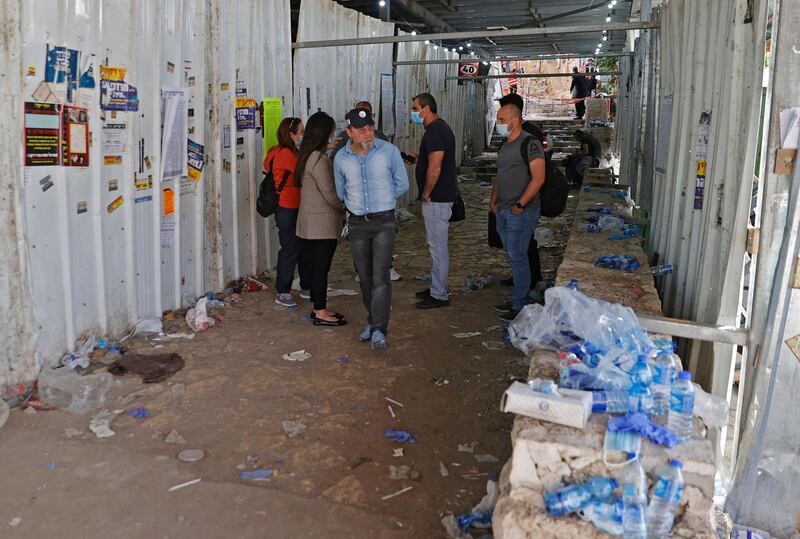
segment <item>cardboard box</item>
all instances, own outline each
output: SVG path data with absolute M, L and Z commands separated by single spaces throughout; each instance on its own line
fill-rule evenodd
M 559 395 L 551 395 L 532 391 L 528 385 L 520 382 L 514 382 L 504 393 L 501 403 L 501 410 L 563 425 L 578 428 L 584 428 L 591 414 L 592 406 L 592 392 L 566 389 L 559 389 Z

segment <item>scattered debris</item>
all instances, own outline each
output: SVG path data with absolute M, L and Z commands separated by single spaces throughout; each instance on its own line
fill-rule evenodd
M 170 392 L 174 395 L 176 395 L 181 396 L 186 395 L 186 387 L 184 383 L 175 383 L 170 386 Z
M 408 465 L 403 465 L 397 466 L 393 465 L 389 465 L 389 478 L 393 480 L 405 480 L 409 479 L 409 473 L 412 471 Z
M 136 419 L 144 419 L 150 417 L 149 411 L 144 407 L 137 407 L 128 411 L 128 414 L 132 417 Z
M 181 451 L 178 455 L 178 459 L 183 462 L 189 463 L 199 461 L 203 459 L 205 455 L 204 451 L 197 449 L 188 449 Z
M 458 447 L 458 452 L 467 453 L 474 453 L 475 446 L 478 445 L 478 441 L 473 441 L 473 442 L 465 444 L 459 444 Z
M 283 420 L 282 425 L 283 429 L 288 435 L 291 438 L 298 436 L 306 431 L 306 425 L 302 423 L 289 420 Z
M 403 457 L 404 455 L 404 448 L 400 447 L 402 448 L 397 448 L 393 449 L 393 457 Z
M 472 539 L 472 536 L 468 534 L 463 532 L 459 527 L 455 517 L 453 514 L 449 514 L 440 519 L 447 533 L 448 539 Z
M 8 526 L 12 528 L 18 527 L 22 520 L 22 518 L 21 517 L 14 517 L 8 522 Z
M 445 464 L 441 461 L 440 460 L 439 465 L 440 475 L 443 477 L 447 477 L 449 476 L 449 472 Z
M 415 280 L 420 281 L 426 281 L 431 279 L 431 274 L 420 274 L 416 276 L 415 275 Z
M 145 388 L 130 393 L 120 398 L 120 402 L 123 406 L 127 406 L 137 399 L 146 395 L 150 393 L 150 388 Z
M 181 489 L 198 483 L 201 482 L 201 478 L 197 478 L 186 482 L 184 483 L 178 484 L 173 486 L 168 489 L 168 492 L 173 492 Z
M 150 317 L 152 318 L 145 318 L 141 319 L 137 322 L 132 335 L 139 335 L 149 333 L 155 333 L 160 334 L 163 330 L 163 324 L 160 318 Z
M 327 297 L 329 298 L 343 296 L 352 296 L 359 295 L 357 291 L 350 289 L 337 289 L 329 288 L 327 291 Z
M 162 382 L 185 367 L 185 362 L 178 353 L 145 355 L 141 354 L 128 353 L 119 358 L 114 364 L 110 370 L 113 375 L 122 375 L 128 373 L 139 374 L 142 378 L 142 382 L 147 384 Z
M 72 427 L 70 427 L 65 429 L 64 434 L 67 439 L 79 438 L 84 436 L 85 432 Z
M 216 323 L 214 319 L 209 317 L 207 313 L 208 298 L 202 296 L 197 302 L 195 306 L 187 311 L 186 317 L 186 321 L 189 327 L 196 332 L 206 331 L 207 330 Z
M 396 216 L 399 223 L 403 223 L 416 218 L 416 215 L 411 212 L 405 208 L 401 208 L 396 211 Z
M 191 339 L 195 338 L 196 334 L 195 333 L 181 332 L 177 332 L 175 333 L 165 334 L 164 337 L 166 339 Z
M 396 418 L 396 415 L 394 411 L 391 406 L 392 405 L 387 405 L 389 412 L 393 419 Z
M 232 290 L 234 294 L 251 293 L 267 289 L 267 285 L 251 277 L 245 276 L 229 284 L 228 288 Z
M 486 331 L 491 332 L 501 332 L 503 331 L 503 327 L 500 325 L 496 325 L 486 328 Z
M 312 357 L 312 356 L 303 349 L 289 353 L 284 354 L 282 357 L 284 360 L 296 362 L 297 361 L 304 361 Z
M 467 292 L 471 290 L 481 290 L 487 287 L 491 282 L 491 275 L 486 274 L 481 276 L 468 276 L 466 279 L 465 284 L 460 290 L 463 292 Z
M 389 439 L 396 443 L 403 443 L 407 442 L 412 444 L 416 443 L 416 438 L 410 433 L 406 431 L 390 429 L 386 428 L 384 431 L 384 437 Z
M 273 470 L 264 468 L 260 469 L 248 471 L 241 471 L 239 475 L 240 479 L 247 481 L 265 481 L 273 476 Z
M 443 378 L 432 378 L 431 381 L 433 383 L 437 386 L 441 386 L 446 385 L 450 383 L 449 379 Z
M 475 454 L 474 457 L 477 463 L 498 463 L 500 462 L 498 458 L 490 454 Z
M 49 462 L 42 467 L 49 470 L 54 470 L 57 468 L 57 464 L 53 462 Z
M 480 335 L 483 334 L 479 331 L 472 331 L 474 332 L 454 333 L 453 336 L 458 339 L 468 338 Z
M 386 400 L 391 403 L 397 405 L 401 407 L 403 407 L 405 406 L 401 403 L 388 397 L 385 397 L 385 401 Z
M 187 442 L 184 438 L 177 430 L 173 429 L 167 435 L 164 440 L 165 443 L 174 444 L 184 444 Z
M 350 359 L 346 357 L 341 357 L 336 359 L 336 361 L 340 363 L 349 363 L 350 361 Z
M 381 497 L 382 501 L 385 501 L 389 499 L 393 498 L 411 490 L 415 487 L 412 486 L 408 486 L 398 491 L 388 495 Z
M 501 341 L 484 341 L 480 344 L 485 348 L 489 350 L 495 350 L 493 351 L 501 350 L 505 350 L 505 343 Z
M 110 425 L 114 418 L 115 418 L 125 410 L 123 409 L 119 409 L 111 411 L 106 409 L 97 414 L 90 420 L 89 429 L 99 438 L 107 438 L 115 435 L 115 431 L 111 430 Z

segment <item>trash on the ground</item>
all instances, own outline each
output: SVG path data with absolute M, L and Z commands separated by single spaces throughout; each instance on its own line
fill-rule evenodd
M 148 318 L 143 318 L 137 321 L 133 334 L 138 335 L 152 333 L 162 333 L 163 329 L 163 324 L 161 318 L 152 317 Z
M 304 361 L 312 357 L 310 353 L 308 353 L 304 350 L 300 350 L 284 354 L 282 357 L 285 360 L 295 362 L 300 361 Z
M 419 274 L 415 276 L 415 280 L 420 281 L 426 281 L 431 279 L 431 274 Z
M 339 363 L 349 363 L 350 361 L 351 360 L 347 357 L 340 357 L 335 360 Z
M 726 400 L 718 396 L 712 395 L 706 392 L 697 384 L 693 383 L 695 390 L 695 395 L 694 414 L 700 418 L 708 427 L 721 428 L 727 424 L 728 418 L 728 405 Z
M 90 356 L 95 346 L 95 336 L 91 335 L 80 347 L 73 352 L 68 353 L 61 358 L 60 364 L 71 369 L 87 369 L 91 363 Z
M 89 429 L 99 438 L 106 438 L 114 436 L 115 432 L 110 427 L 113 420 L 125 410 L 123 409 L 107 410 L 107 409 L 100 412 L 91 419 L 89 423 Z
M 314 319 L 313 317 L 309 316 L 301 316 L 300 319 L 302 321 L 313 321 Z
M 402 448 L 397 448 L 393 449 L 393 457 L 403 457 L 404 455 L 404 448 L 400 447 Z
M 397 430 L 386 428 L 384 431 L 384 437 L 389 439 L 396 443 L 416 443 L 416 439 L 414 435 L 406 431 L 401 430 Z
M 391 405 L 387 405 L 389 412 L 392 418 L 396 418 L 396 415 Z
M 142 378 L 142 382 L 147 384 L 161 382 L 178 372 L 185 366 L 185 362 L 178 353 L 164 354 L 154 354 L 150 355 L 127 353 L 118 359 L 109 371 L 115 375 L 122 375 L 128 373 L 139 374 Z
M 441 521 L 447 533 L 448 539 L 473 539 L 471 535 L 464 532 L 460 529 L 455 517 L 452 513 L 443 516 Z
M 168 489 L 168 492 L 173 492 L 189 486 L 191 486 L 200 482 L 201 482 L 201 478 L 198 478 L 179 484 L 173 486 Z
M 79 438 L 83 436 L 84 436 L 85 432 L 72 427 L 69 427 L 64 430 L 64 434 L 67 439 Z
M 298 436 L 306 431 L 306 425 L 302 423 L 294 421 L 288 420 L 282 420 L 282 427 L 285 432 L 291 438 Z
M 478 445 L 478 441 L 472 441 L 472 442 L 464 444 L 458 444 L 458 452 L 467 453 L 474 453 L 475 446 Z
M 184 438 L 177 430 L 173 429 L 167 435 L 163 441 L 170 444 L 184 444 L 187 442 Z
M 57 468 L 57 464 L 53 462 L 48 462 L 47 464 L 43 465 L 43 468 L 50 470 L 54 470 Z
M 405 208 L 399 208 L 396 212 L 398 222 L 403 223 L 415 218 L 417 216 Z
M 199 461 L 203 459 L 205 455 L 204 451 L 197 449 L 188 449 L 181 451 L 178 455 L 178 459 L 183 462 L 190 463 Z
M 486 331 L 491 332 L 499 332 L 503 331 L 503 326 L 499 325 L 496 325 L 486 328 Z
M 763 530 L 755 528 L 743 526 L 744 525 L 734 525 L 730 537 L 733 539 L 771 539 L 772 536 L 767 532 Z
M 461 289 L 462 292 L 466 292 L 472 290 L 481 290 L 487 287 L 491 282 L 491 275 L 486 274 L 479 276 L 468 276 L 465 281 L 465 285 Z
M 214 319 L 209 317 L 207 313 L 207 309 L 208 299 L 204 297 L 199 299 L 196 305 L 187 311 L 186 317 L 186 321 L 189 327 L 196 332 L 205 331 L 207 330 L 216 323 Z
M 482 341 L 482 346 L 488 350 L 497 351 L 505 349 L 505 343 L 501 341 Z
M 240 479 L 247 481 L 265 481 L 273 476 L 273 470 L 271 469 L 264 468 L 260 469 L 247 471 L 241 471 L 239 474 Z
M 400 495 L 413 489 L 415 487 L 411 486 L 409 486 L 400 490 L 388 495 L 382 497 L 380 500 L 385 501 Z
M 113 376 L 107 373 L 103 373 L 81 376 L 69 367 L 52 368 L 46 365 L 39 374 L 38 387 L 40 396 L 43 401 L 65 411 L 80 414 L 99 408 L 104 404 L 107 393 L 113 383 Z
M 483 528 L 491 527 L 493 512 L 491 511 L 487 511 L 483 512 L 475 512 L 463 514 L 456 517 L 456 521 L 462 530 L 466 530 L 472 527 Z
M 500 462 L 498 458 L 490 454 L 475 454 L 474 457 L 477 463 L 498 463 Z
M 170 340 L 175 339 L 194 339 L 196 335 L 195 333 L 181 332 L 172 333 L 166 334 L 163 337 Z
M 150 417 L 149 411 L 144 407 L 135 407 L 128 411 L 128 415 L 136 419 L 144 419 Z
M 407 465 L 403 465 L 397 466 L 393 465 L 389 465 L 389 478 L 393 480 L 405 480 L 410 478 L 411 468 Z
M 432 378 L 431 381 L 433 383 L 437 386 L 441 386 L 449 384 L 450 382 L 448 379 L 444 378 Z
M 541 227 L 537 227 L 534 233 L 534 237 L 539 247 L 546 247 L 551 246 L 554 241 L 554 237 L 553 230 L 548 228 Z
M 232 305 L 238 303 L 242 301 L 242 299 L 241 295 L 236 293 L 232 293 L 224 298 L 224 302 L 228 305 Z
M 480 335 L 483 334 L 479 331 L 472 331 L 474 332 L 454 333 L 453 336 L 458 339 L 467 338 L 468 338 Z
M 8 523 L 9 527 L 13 528 L 17 527 L 21 523 L 22 519 L 21 517 L 13 517 Z
M 439 463 L 439 467 L 440 475 L 443 477 L 447 477 L 449 476 L 449 472 L 445 464 L 441 461 Z
M 186 394 L 186 387 L 184 383 L 175 383 L 170 386 L 170 392 L 174 395 L 182 396 Z
M 388 397 L 384 397 L 385 399 L 386 400 L 391 403 L 397 405 L 401 407 L 403 407 L 405 406 L 401 403 Z
M 227 286 L 231 291 L 236 294 L 259 292 L 259 291 L 267 289 L 267 285 L 252 277 L 245 276 L 235 281 L 233 281 Z
M 329 288 L 327 291 L 327 297 L 330 298 L 342 296 L 352 296 L 359 295 L 357 291 L 350 289 L 339 289 Z

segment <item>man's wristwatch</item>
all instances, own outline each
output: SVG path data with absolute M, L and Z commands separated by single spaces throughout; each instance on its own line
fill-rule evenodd
M 523 209 L 525 208 L 525 205 L 524 205 L 519 202 L 518 201 L 515 205 L 516 208 Z

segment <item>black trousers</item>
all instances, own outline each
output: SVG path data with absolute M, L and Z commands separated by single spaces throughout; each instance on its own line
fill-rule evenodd
M 337 246 L 337 240 L 333 239 L 317 239 L 313 240 L 303 240 L 303 258 L 308 261 L 311 267 L 310 290 L 310 296 L 315 310 L 322 310 L 326 308 L 327 302 L 328 277 L 332 262 Z
M 296 267 L 297 267 L 300 279 L 300 288 L 307 291 L 310 287 L 311 270 L 309 261 L 302 255 L 302 239 L 296 236 L 296 227 L 299 210 L 295 209 L 284 208 L 279 206 L 275 213 L 275 219 L 278 229 L 280 248 L 278 254 L 276 284 L 276 293 L 290 293 Z
M 584 115 L 586 110 L 585 102 L 584 101 L 580 101 L 575 103 L 575 107 L 576 115 L 579 118 L 583 118 Z

